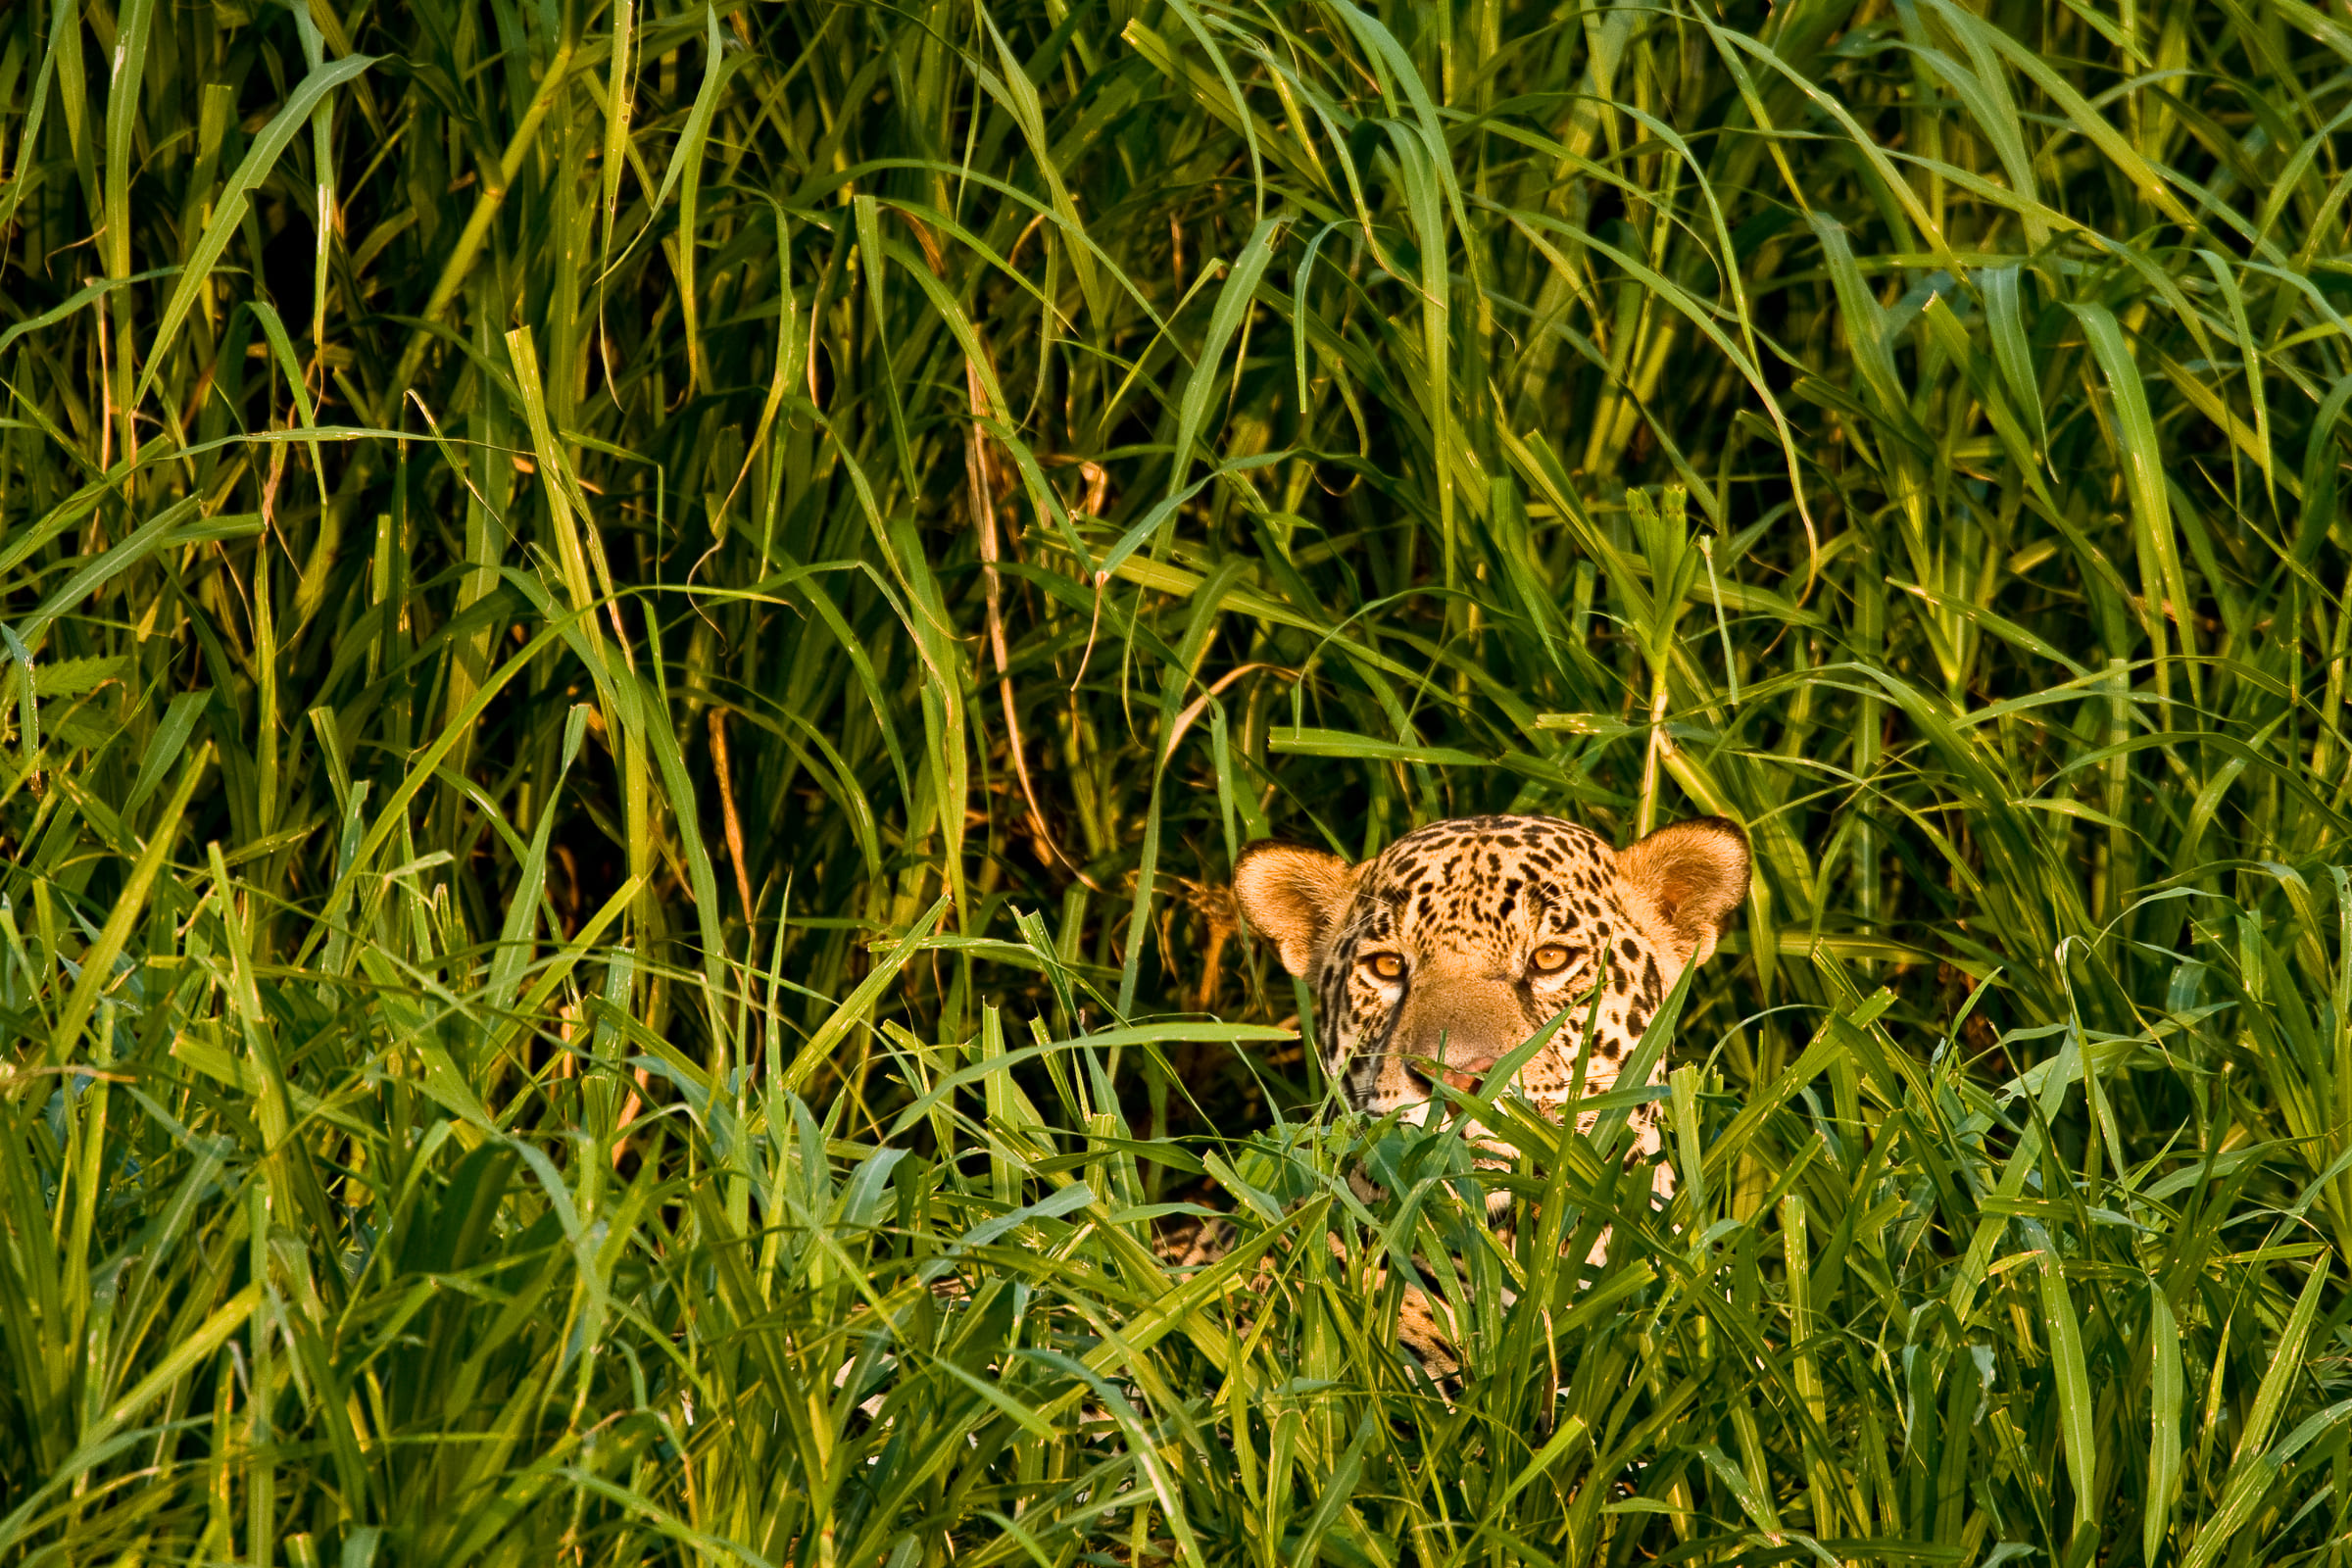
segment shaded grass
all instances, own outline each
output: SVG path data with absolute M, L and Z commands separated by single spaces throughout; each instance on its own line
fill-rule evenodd
M 1773 8 L 958 7 L 170 9 L 13 10 L 0 42 L 0 584 L 6 626 L 0 1021 L 7 1028 L 0 1547 L 22 1559 L 948 1561 L 2286 1562 L 2334 1556 L 2346 1528 L 2342 1258 L 2352 1234 L 2345 680 L 2345 24 L 2297 0 L 2155 9 L 1805 0 Z M 1456 1142 L 1330 1117 L 1281 972 L 1234 929 L 1219 889 L 1238 845 L 1272 830 L 1362 855 L 1435 815 L 1556 810 L 1623 838 L 1691 809 L 1738 816 L 1758 845 L 1757 892 L 1673 1039 L 1674 1210 L 1628 1213 L 1607 1146 L 1522 1121 L 1516 1238 L 1489 1237 Z M 1408 1274 L 1457 1303 L 1468 1380 L 1450 1404 L 1394 1354 L 1391 1319 Z M 1170 1276 L 1152 1232 L 1201 1203 L 1236 1214 L 1241 1250 L 1205 1274 Z M 1595 1282 L 1561 1269 L 1605 1222 L 1624 1240 Z M 1375 1213 L 1339 1178 L 1368 1157 L 1398 1195 Z

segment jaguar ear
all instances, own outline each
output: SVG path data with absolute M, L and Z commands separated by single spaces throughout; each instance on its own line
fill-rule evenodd
M 1318 942 L 1344 913 L 1353 890 L 1357 867 L 1327 852 L 1267 840 L 1250 844 L 1236 861 L 1232 887 L 1238 904 L 1250 925 L 1274 943 L 1285 968 L 1296 977 L 1308 975 Z
M 1702 961 L 1713 954 L 1722 931 L 1749 892 L 1750 853 L 1745 830 L 1725 817 L 1709 816 L 1679 822 L 1652 833 L 1617 855 L 1618 875 L 1646 896 L 1662 917 L 1677 951 L 1686 963 Z

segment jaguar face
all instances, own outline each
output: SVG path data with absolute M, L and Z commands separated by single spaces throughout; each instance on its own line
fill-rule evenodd
M 1584 827 L 1547 817 L 1519 815 L 1448 819 L 1410 833 L 1368 861 L 1353 864 L 1326 852 L 1264 841 L 1249 847 L 1235 868 L 1236 901 L 1252 926 L 1275 944 L 1285 966 L 1309 984 L 1326 1069 L 1353 1105 L 1377 1114 L 1431 1115 L 1438 1074 L 1457 1089 L 1472 1090 L 1494 1064 L 1557 1017 L 1560 1026 L 1514 1077 L 1517 1090 L 1556 1119 L 1575 1096 L 1580 1067 L 1586 1097 L 1610 1089 L 1669 989 L 1687 965 L 1705 959 L 1749 889 L 1749 851 L 1744 831 L 1723 817 L 1700 818 L 1669 826 L 1621 851 Z M 1642 1143 L 1655 1152 L 1653 1118 L 1644 1118 Z

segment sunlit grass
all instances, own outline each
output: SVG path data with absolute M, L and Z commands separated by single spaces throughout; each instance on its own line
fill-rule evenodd
M 0 13 L 0 1554 L 21 1562 L 1521 1563 L 2280 1564 L 2336 1560 L 2352 1524 L 2352 931 L 2346 733 L 2352 26 L 2302 0 L 2175 6 L 1786 0 L 1773 8 L 1091 4 L 1020 8 L 122 5 Z M 1490 1232 L 1459 1141 L 1339 1116 L 1288 1022 L 1300 1000 L 1220 894 L 1237 848 L 1270 832 L 1364 855 L 1426 819 L 1497 809 L 1557 811 L 1622 839 L 1697 810 L 1738 817 L 1758 848 L 1756 892 L 1672 1035 L 1668 1213 L 1592 1140 L 1518 1116 L 1515 1226 Z M 1454 1304 L 1465 1376 L 1442 1392 L 1394 1344 L 1408 1280 Z M 1206 1270 L 1172 1269 L 1154 1233 L 1203 1210 L 1231 1216 L 1236 1250 Z M 1368 1160 L 1394 1196 L 1368 1210 L 1345 1177 Z

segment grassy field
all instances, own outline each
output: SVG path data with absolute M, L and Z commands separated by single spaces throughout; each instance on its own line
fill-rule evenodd
M 31 0 L 0 11 L 0 1562 L 33 1564 L 1609 1564 L 2294 1565 L 2352 1555 L 2352 16 L 2339 0 L 1662 0 L 1595 6 L 1128 0 L 920 4 Z M 1682 1194 L 1652 1217 L 1611 1150 L 1519 1114 L 1515 1234 L 1489 1233 L 1459 1140 L 1339 1115 L 1290 1024 L 1299 997 L 1221 894 L 1238 846 L 1271 832 L 1358 855 L 1445 814 L 1555 811 L 1621 838 L 1698 810 L 1746 823 L 1759 854 L 1753 900 L 1672 1028 L 1669 1138 Z M 1466 1377 L 1450 1401 L 1394 1345 L 1408 1277 L 1457 1303 Z M 1235 1253 L 1171 1274 L 1153 1227 L 1229 1211 Z M 1393 1194 L 1367 1209 L 1344 1177 L 1368 1158 Z M 1607 1268 L 1566 1265 L 1614 1222 Z

